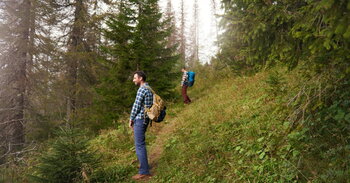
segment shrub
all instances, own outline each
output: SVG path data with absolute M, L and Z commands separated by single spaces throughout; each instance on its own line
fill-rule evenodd
M 33 181 L 40 182 L 53 182 L 51 183 L 58 182 L 62 183 L 67 182 L 77 182 L 85 179 L 89 179 L 93 169 L 97 167 L 98 163 L 98 160 L 94 154 L 94 152 L 91 152 L 88 148 L 88 139 L 84 136 L 84 132 L 79 129 L 69 128 L 61 128 L 57 133 L 58 137 L 49 146 L 47 152 L 43 152 L 39 160 L 39 164 L 35 168 L 35 172 L 30 176 Z

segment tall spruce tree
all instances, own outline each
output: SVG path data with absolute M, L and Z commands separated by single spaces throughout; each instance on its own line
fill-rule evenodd
M 179 45 L 178 47 L 180 41 L 179 36 L 179 32 L 176 26 L 176 23 L 175 14 L 173 10 L 173 6 L 171 0 L 168 0 L 167 3 L 164 17 L 171 22 L 167 25 L 170 26 L 167 28 L 172 29 L 172 33 L 171 34 L 168 38 L 168 47 L 176 46 L 177 48 L 177 52 L 180 52 L 179 47 Z
M 198 0 L 196 0 L 194 1 L 193 10 L 193 16 L 194 20 L 192 29 L 191 31 L 193 36 L 191 44 L 192 50 L 191 58 L 189 62 L 189 66 L 191 67 L 195 67 L 197 62 L 199 61 L 199 11 Z
M 184 0 L 181 0 L 181 17 L 180 24 L 181 22 L 180 27 L 180 48 L 181 58 L 184 66 L 185 64 L 186 66 L 186 44 L 185 27 L 185 7 Z
M 55 125 L 51 125 L 61 117 L 56 113 L 59 109 L 57 101 L 61 101 L 53 94 L 56 92 L 54 85 L 57 75 L 60 71 L 57 66 L 58 60 L 58 47 L 54 36 L 56 32 L 54 29 L 58 21 L 57 16 L 57 12 L 51 3 L 44 0 L 31 0 L 32 7 L 31 5 L 30 45 L 29 49 L 31 58 L 29 59 L 30 63 L 27 72 L 27 97 L 26 118 L 27 122 L 26 127 L 26 141 L 37 140 L 44 140 L 51 134 L 51 130 Z
M 108 28 L 105 31 L 105 35 L 111 44 L 102 48 L 106 56 L 106 60 L 102 61 L 105 70 L 103 78 L 97 88 L 97 90 L 100 95 L 98 101 L 98 108 L 103 116 L 102 121 L 105 125 L 112 124 L 111 122 L 119 117 L 120 113 L 129 111 L 135 96 L 136 88 L 132 82 L 132 75 L 135 70 L 143 70 L 148 76 L 147 80 L 155 91 L 163 97 L 168 98 L 173 97 L 174 80 L 177 79 L 173 70 L 179 56 L 175 53 L 176 49 L 176 45 L 169 46 L 168 42 L 172 32 L 172 28 L 170 19 L 162 20 L 162 14 L 159 9 L 157 0 L 145 0 L 141 1 L 127 0 L 119 3 L 119 13 L 115 16 L 110 18 L 107 24 Z
M 28 68 L 31 63 L 31 57 L 32 53 L 30 51 L 31 41 L 30 37 L 31 31 L 31 17 L 32 5 L 29 0 L 22 1 L 8 1 L 0 3 L 2 14 L 0 18 L 5 23 L 0 23 L 2 35 L 0 38 L 1 53 L 0 64 L 0 141 L 0 164 L 4 154 L 16 152 L 23 147 L 25 140 L 25 110 L 27 102 L 28 74 Z
M 60 110 L 61 116 L 66 115 L 65 119 L 60 118 L 60 122 L 66 122 L 66 124 L 77 124 L 81 125 L 90 124 L 90 121 L 88 117 L 91 111 L 87 112 L 87 108 L 91 106 L 95 95 L 93 87 L 96 84 L 98 71 L 96 69 L 99 65 L 97 61 L 99 54 L 97 48 L 101 41 L 101 34 L 100 27 L 104 19 L 105 11 L 102 9 L 110 5 L 111 1 L 95 0 L 97 1 L 71 0 L 63 1 L 55 0 L 51 2 L 55 6 L 59 22 L 56 27 L 60 29 L 59 36 L 62 39 L 57 39 L 61 52 L 58 59 L 60 63 L 58 64 L 61 68 L 59 75 L 55 83 L 56 87 L 56 91 L 60 91 L 60 96 L 56 96 L 60 98 Z
M 132 8 L 137 5 L 131 1 L 121 1 L 118 6 L 118 14 L 109 18 L 107 22 L 108 29 L 104 30 L 105 37 L 110 41 L 110 44 L 102 47 L 102 50 L 108 59 L 102 60 L 101 63 L 103 72 L 99 83 L 96 89 L 99 96 L 97 99 L 95 108 L 96 108 L 100 115 L 95 116 L 97 122 L 93 124 L 95 129 L 99 129 L 111 125 L 113 121 L 119 117 L 127 107 L 132 103 L 134 92 L 134 88 L 131 77 L 132 71 L 135 70 L 133 66 L 134 64 L 134 57 L 132 49 L 132 42 L 134 30 L 136 11 Z
M 162 21 L 162 16 L 158 4 L 158 0 L 143 0 L 138 2 L 138 6 L 139 8 L 136 28 L 134 36 L 133 46 L 136 64 L 133 68 L 145 71 L 148 76 L 148 81 L 157 92 L 162 96 L 166 98 L 169 98 L 173 96 L 174 80 L 176 80 L 176 74 L 172 72 L 172 69 L 178 60 L 179 56 L 175 54 L 176 48 L 175 46 L 171 47 L 167 47 L 167 39 L 171 34 L 172 29 L 167 26 L 171 21 L 169 19 Z

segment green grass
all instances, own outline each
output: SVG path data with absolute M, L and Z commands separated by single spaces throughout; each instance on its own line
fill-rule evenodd
M 193 100 L 193 104 L 187 105 L 179 103 L 170 105 L 166 122 L 162 124 L 156 124 L 147 134 L 150 153 L 161 146 L 162 152 L 153 170 L 155 175 L 150 182 L 242 182 L 246 181 L 257 182 L 279 182 L 298 181 L 298 172 L 297 167 L 293 167 L 295 162 L 290 162 L 291 157 L 298 156 L 298 152 L 294 151 L 288 142 L 287 130 L 290 126 L 285 119 L 288 112 L 284 103 L 288 96 L 276 96 L 266 89 L 268 84 L 268 71 L 249 77 L 232 77 L 214 74 L 210 72 L 205 75 L 197 74 L 197 80 L 195 86 L 189 89 L 189 95 Z M 110 131 L 113 135 L 103 134 L 93 143 L 106 159 L 106 166 L 124 165 L 127 169 L 131 168 L 130 161 L 135 158 L 130 132 L 123 132 L 119 130 L 118 134 L 124 134 L 124 137 L 117 136 L 115 131 Z M 137 173 L 137 168 L 124 175 L 130 177 L 133 173 Z M 111 141 L 111 145 L 100 142 Z M 129 181 L 126 177 L 123 181 Z M 127 144 L 120 144 L 120 141 Z M 161 133 L 165 129 L 166 133 Z
M 317 81 L 304 81 L 297 70 L 291 71 L 278 67 L 251 76 L 233 77 L 229 71 L 215 72 L 207 68 L 201 68 L 197 70 L 195 86 L 188 89 L 188 93 L 193 102 L 189 105 L 184 105 L 180 99 L 168 105 L 167 116 L 164 122 L 149 127 L 146 137 L 149 159 L 154 177 L 148 182 L 330 182 L 347 182 L 350 174 L 349 161 L 350 147 L 347 142 L 349 138 L 344 120 L 350 122 L 344 109 L 337 106 L 345 105 L 336 101 L 329 110 L 321 104 L 323 111 L 316 111 L 320 106 L 317 101 L 307 107 L 308 99 L 315 87 L 312 84 L 318 87 Z M 89 141 L 90 147 L 100 160 L 100 166 L 92 171 L 88 176 L 91 182 L 133 182 L 130 177 L 138 172 L 137 163 L 132 163 L 136 158 L 132 131 L 128 127 L 128 117 L 126 116 L 119 121 L 119 128 L 101 131 L 98 136 Z M 10 178 L 15 182 L 23 182 L 24 176 L 32 171 L 28 166 L 36 165 L 36 152 L 27 159 L 27 165 L 11 165 L 17 171 L 1 172 L 9 175 L 15 173 L 22 176 Z M 331 120 L 325 121 L 321 116 L 326 114 L 325 119 L 340 119 L 338 123 Z M 297 113 L 300 106 L 305 112 L 305 119 L 302 112 Z M 0 175 L 0 181 L 8 181 Z M 320 118 L 313 119 L 311 113 Z M 348 100 L 339 100 L 345 104 Z M 340 129 L 337 125 L 345 125 Z M 181 87 L 178 87 L 179 97 Z M 299 93 L 304 90 L 304 94 Z
M 332 143 L 331 136 L 324 136 L 316 130 L 312 130 L 305 121 L 297 122 L 295 112 L 298 107 L 305 105 L 304 99 L 292 100 L 301 91 L 301 87 L 305 84 L 296 70 L 291 71 L 279 67 L 250 76 L 235 77 L 230 75 L 228 71 L 214 72 L 204 68 L 197 70 L 195 86 L 188 89 L 188 93 L 193 102 L 189 105 L 184 105 L 180 99 L 174 103 L 168 104 L 167 116 L 164 122 L 159 124 L 155 123 L 148 130 L 146 137 L 149 159 L 153 167 L 151 171 L 155 176 L 148 182 L 327 182 L 331 180 L 335 182 L 348 182 L 349 172 L 349 146 L 345 146 L 339 142 Z M 119 121 L 122 125 L 117 128 L 101 131 L 99 135 L 90 141 L 90 148 L 100 159 L 100 166 L 88 176 L 91 182 L 133 182 L 130 177 L 138 172 L 137 163 L 132 163 L 136 158 L 132 132 L 127 126 L 128 118 L 126 116 Z M 176 90 L 181 94 L 179 86 Z M 338 128 L 328 128 L 333 130 Z
M 208 90 L 203 89 L 206 93 L 192 104 L 185 107 L 180 116 L 171 122 L 180 124 L 177 129 L 165 146 L 165 150 L 156 170 L 157 175 L 154 179 L 155 182 L 165 182 L 169 181 L 182 182 L 240 182 L 244 181 L 261 182 L 272 182 L 279 181 L 283 182 L 296 180 L 297 171 L 288 160 L 285 160 L 276 153 L 282 153 L 288 156 L 294 152 L 290 149 L 282 149 L 288 144 L 282 141 L 286 138 L 286 131 L 289 126 L 284 120 L 286 114 L 281 108 L 281 98 L 274 97 L 263 88 L 267 88 L 265 81 L 268 73 L 260 73 L 251 77 L 225 78 L 216 83 Z M 190 91 L 189 96 L 196 96 L 195 91 Z

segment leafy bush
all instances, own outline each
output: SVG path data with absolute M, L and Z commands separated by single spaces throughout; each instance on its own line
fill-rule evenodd
M 350 163 L 350 159 L 349 155 L 350 151 L 350 99 L 350 83 L 348 79 L 344 78 L 340 78 L 334 73 L 324 73 L 307 81 L 305 86 L 300 90 L 299 95 L 295 99 L 294 110 L 294 127 L 296 132 L 302 130 L 306 132 L 302 134 L 301 139 L 297 139 L 294 146 L 303 156 L 300 162 L 303 171 L 305 175 L 313 176 L 316 181 L 325 182 L 331 180 L 335 182 L 345 182 L 349 180 Z M 339 80 L 336 82 L 332 81 Z

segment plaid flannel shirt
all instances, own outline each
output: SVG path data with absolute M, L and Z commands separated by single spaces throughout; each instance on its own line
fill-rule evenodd
M 138 89 L 135 101 L 132 108 L 130 116 L 130 120 L 140 119 L 144 119 L 145 116 L 144 111 L 144 107 L 145 105 L 148 109 L 149 108 L 152 106 L 153 102 L 153 93 L 147 88 L 145 86 L 150 86 L 146 83 Z

